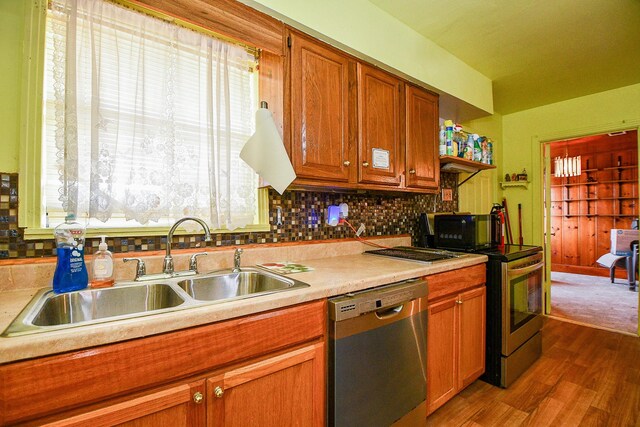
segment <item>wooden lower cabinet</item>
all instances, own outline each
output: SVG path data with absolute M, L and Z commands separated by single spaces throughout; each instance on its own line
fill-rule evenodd
M 205 381 L 201 380 L 191 383 L 184 383 L 162 390 L 120 401 L 103 407 L 48 423 L 38 424 L 49 427 L 81 427 L 89 425 L 93 427 L 118 425 L 127 427 L 160 426 L 184 427 L 204 425 L 206 413 L 204 403 Z
M 324 363 L 325 343 L 317 343 L 294 351 L 228 371 L 207 380 L 207 426 L 288 426 L 292 425 L 309 426 L 323 426 L 325 422 Z
M 461 290 L 452 294 L 438 297 L 428 305 L 427 361 L 427 415 L 433 412 L 482 375 L 485 369 L 485 355 L 486 289 L 483 283 L 475 282 L 473 275 L 461 275 L 455 280 L 460 281 L 462 277 L 469 281 L 471 289 Z
M 316 301 L 202 326 L 73 352 L 0 365 L 0 425 L 103 426 L 119 425 L 132 426 L 279 425 L 323 426 L 325 418 L 325 376 L 326 301 Z

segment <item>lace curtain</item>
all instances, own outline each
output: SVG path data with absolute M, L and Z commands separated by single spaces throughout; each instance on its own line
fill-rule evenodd
M 169 224 L 186 215 L 201 217 L 215 228 L 233 229 L 255 222 L 258 177 L 239 157 L 240 150 L 253 131 L 255 109 L 255 79 L 250 69 L 255 59 L 242 48 L 102 0 L 51 0 L 48 19 L 46 95 L 46 148 L 49 173 L 45 173 L 47 194 L 47 211 L 75 212 L 81 218 L 88 216 L 90 226 L 113 226 L 149 224 Z M 52 173 L 58 173 L 55 189 L 51 188 Z

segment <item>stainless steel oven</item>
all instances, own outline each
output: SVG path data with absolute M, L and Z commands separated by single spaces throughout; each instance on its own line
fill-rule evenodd
M 544 263 L 542 259 L 542 252 L 516 261 L 502 263 L 503 308 L 502 315 L 503 338 L 502 343 L 502 353 L 509 356 L 540 330 L 542 326 L 542 278 Z
M 541 342 L 543 287 L 543 272 L 544 264 L 542 250 L 539 246 L 507 245 L 492 251 L 483 251 L 489 258 L 487 265 L 487 329 L 486 370 L 482 379 L 489 383 L 503 387 L 507 387 L 512 383 L 538 359 L 541 353 L 542 346 Z

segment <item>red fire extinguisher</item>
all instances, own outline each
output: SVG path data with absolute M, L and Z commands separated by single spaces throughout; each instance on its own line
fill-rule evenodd
M 494 236 L 495 241 L 497 242 L 499 247 L 504 247 L 505 241 L 505 218 L 502 205 L 498 204 L 494 204 L 490 212 L 491 215 L 495 215 L 498 219 L 497 218 L 497 223 L 495 227 Z

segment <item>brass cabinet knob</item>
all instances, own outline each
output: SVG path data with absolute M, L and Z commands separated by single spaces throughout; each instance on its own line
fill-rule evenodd
M 409 172 L 409 174 L 415 174 L 416 172 L 416 170 L 414 169 L 410 169 Z
M 216 386 L 214 389 L 214 393 L 215 397 L 220 398 L 222 398 L 224 393 L 224 391 L 220 386 Z
M 364 167 L 368 167 L 369 165 L 369 163 L 365 161 L 365 162 L 362 163 L 363 168 Z
M 347 160 L 343 162 L 343 165 L 346 166 L 350 166 L 350 161 Z
M 193 401 L 197 404 L 203 403 L 202 402 L 204 398 L 203 394 L 200 392 L 195 392 L 193 396 Z
M 462 304 L 464 302 L 461 300 L 456 300 L 457 305 L 458 304 Z

